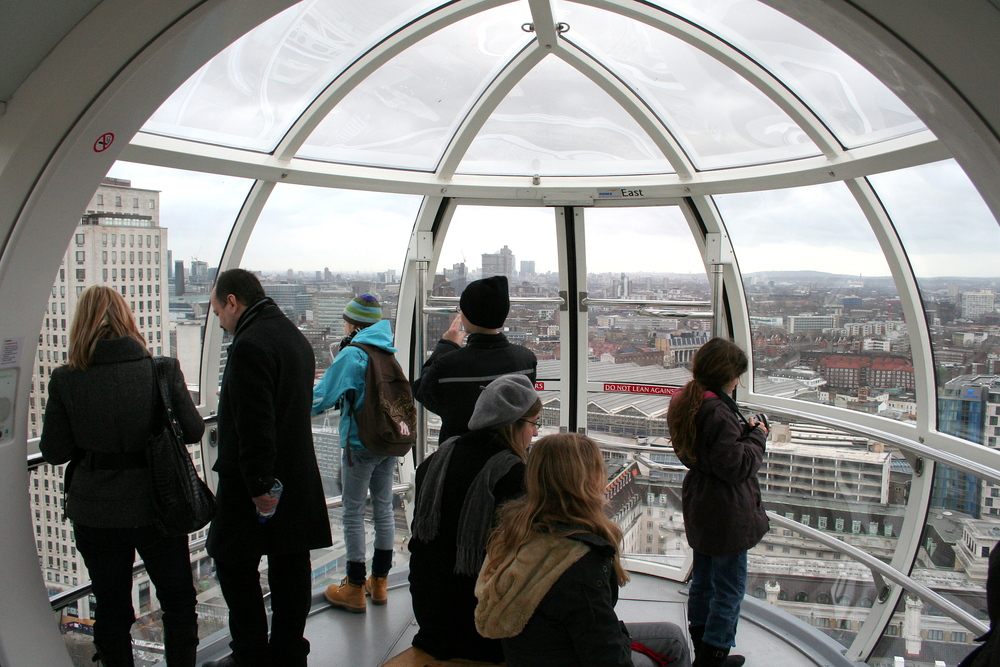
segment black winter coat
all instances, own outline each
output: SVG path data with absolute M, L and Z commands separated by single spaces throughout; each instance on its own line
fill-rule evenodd
M 694 449 L 695 460 L 681 456 L 682 462 L 690 469 L 683 482 L 682 503 L 687 539 L 691 548 L 701 553 L 716 556 L 730 555 L 746 551 L 758 543 L 770 526 L 761 501 L 761 493 L 756 475 L 763 463 L 766 435 L 761 428 L 748 429 L 732 408 L 716 395 L 707 392 L 696 418 L 696 441 Z
M 532 351 L 520 345 L 512 345 L 503 334 L 476 334 L 468 335 L 466 346 L 461 347 L 445 339 L 440 340 L 432 354 L 423 365 L 421 377 L 413 382 L 414 397 L 430 411 L 440 416 L 442 421 L 439 439 L 442 443 L 451 437 L 469 432 L 468 423 L 483 387 L 500 376 L 513 373 L 524 374 L 534 383 L 536 377 L 537 359 Z
M 102 455 L 126 454 L 141 460 L 153 427 L 165 424 L 164 411 L 154 384 L 152 364 L 146 349 L 131 337 L 98 340 L 92 362 L 86 370 L 72 370 L 67 366 L 58 367 L 50 377 L 40 449 L 47 463 L 56 465 L 66 463 L 76 456 L 81 461 L 74 465 L 71 484 L 66 492 L 65 516 L 76 523 L 97 528 L 121 528 L 153 525 L 150 472 L 146 466 L 110 470 L 94 462 L 93 452 Z M 163 369 L 171 392 L 172 406 L 187 443 L 198 442 L 204 431 L 204 423 L 191 398 L 178 363 L 175 359 L 167 359 Z
M 303 335 L 275 304 L 268 304 L 258 311 L 246 310 L 237 324 L 237 333 L 230 345 L 218 403 L 218 458 L 213 468 L 218 474 L 218 512 L 211 525 L 207 546 L 209 554 L 216 558 L 300 552 L 330 546 L 332 541 L 325 496 L 313 446 L 311 419 L 312 391 L 315 368 L 313 350 Z M 263 524 L 258 522 L 252 498 L 269 491 L 277 477 L 285 487 L 274 515 Z
M 457 441 L 446 471 L 441 503 L 441 514 L 437 538 L 427 543 L 412 537 L 408 543 L 411 554 L 409 565 L 410 591 L 414 614 L 420 629 L 412 643 L 439 659 L 460 658 L 491 662 L 503 662 L 501 641 L 482 638 L 475 629 L 474 613 L 477 602 L 474 592 L 476 577 L 454 573 L 459 518 L 469 487 L 490 458 L 507 447 L 495 430 L 479 430 L 468 433 Z M 495 484 L 493 492 L 497 508 L 524 493 L 524 463 L 517 463 Z M 431 455 L 416 471 L 416 505 L 422 504 L 428 462 L 436 453 Z
M 544 597 L 520 634 L 502 641 L 508 667 L 632 667 L 631 641 L 614 610 L 619 594 L 619 587 L 613 564 L 614 548 L 604 539 L 591 533 L 580 533 L 567 537 L 587 545 L 590 551 L 568 568 Z
M 1000 634 L 997 630 L 997 626 L 1000 621 L 1000 541 L 992 549 L 989 555 L 986 587 L 987 597 L 987 610 L 990 621 L 989 631 L 975 641 L 985 642 L 977 647 L 964 658 L 958 667 L 1000 667 Z

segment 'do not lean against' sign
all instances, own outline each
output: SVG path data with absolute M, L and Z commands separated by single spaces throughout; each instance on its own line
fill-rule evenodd
M 603 392 L 631 393 L 640 394 L 668 396 L 672 396 L 680 392 L 683 387 L 675 387 L 655 385 L 616 383 L 603 383 Z M 533 388 L 537 391 L 545 391 L 545 381 L 536 381 Z
M 643 394 L 672 396 L 680 392 L 683 387 L 673 387 L 654 385 L 634 384 L 612 383 L 604 383 L 603 388 L 603 392 L 613 392 Z

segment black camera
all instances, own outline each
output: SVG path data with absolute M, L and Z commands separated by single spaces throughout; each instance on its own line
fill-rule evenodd
M 754 418 L 758 423 L 763 425 L 765 429 L 769 431 L 770 427 L 768 419 L 765 413 L 758 413 L 754 415 Z

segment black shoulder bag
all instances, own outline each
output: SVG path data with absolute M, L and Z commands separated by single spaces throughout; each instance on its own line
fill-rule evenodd
M 165 409 L 166 424 L 149 437 L 146 450 L 152 485 L 152 500 L 155 524 L 160 533 L 166 536 L 182 536 L 201 529 L 213 518 L 216 510 L 216 502 L 213 493 L 198 475 L 183 439 L 183 432 L 173 412 L 170 387 L 163 371 L 164 357 L 152 358 L 154 382 L 157 388 L 155 394 L 159 396 Z

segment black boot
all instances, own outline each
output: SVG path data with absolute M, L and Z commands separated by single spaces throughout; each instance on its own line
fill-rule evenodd
M 691 640 L 694 653 L 696 655 L 701 651 L 702 643 L 702 637 L 705 630 L 705 626 L 701 626 L 689 625 L 689 633 Z
M 715 647 L 708 644 L 702 643 L 700 652 L 697 654 L 693 667 L 742 667 L 745 662 L 744 656 L 738 655 L 729 655 L 730 649 Z

